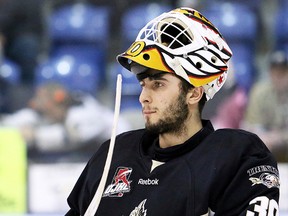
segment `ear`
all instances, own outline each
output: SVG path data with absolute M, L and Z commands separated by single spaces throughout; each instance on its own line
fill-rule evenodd
M 195 87 L 190 90 L 189 91 L 187 95 L 188 102 L 189 104 L 193 104 L 198 103 L 201 99 L 204 93 L 204 88 L 202 87 Z

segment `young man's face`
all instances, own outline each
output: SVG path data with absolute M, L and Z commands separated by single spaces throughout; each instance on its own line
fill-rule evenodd
M 140 95 L 139 100 L 142 106 L 143 110 L 143 114 L 146 128 L 151 131 L 160 134 L 170 132 L 176 133 L 180 132 L 183 128 L 183 124 L 187 118 L 189 113 L 187 104 L 186 99 L 186 95 L 181 91 L 180 84 L 181 80 L 174 75 L 153 70 L 150 69 L 148 74 L 152 74 L 152 76 L 148 75 L 148 76 L 140 80 L 140 84 L 142 87 L 142 91 Z

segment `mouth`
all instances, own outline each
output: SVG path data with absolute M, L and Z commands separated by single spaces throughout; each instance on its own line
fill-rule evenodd
M 142 112 L 144 116 L 149 116 L 157 112 L 155 110 L 147 109 L 143 109 Z

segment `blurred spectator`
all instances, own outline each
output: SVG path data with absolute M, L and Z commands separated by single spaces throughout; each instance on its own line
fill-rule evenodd
M 235 76 L 236 73 L 240 73 L 238 72 L 234 65 L 233 60 L 231 60 L 229 66 L 229 75 L 227 80 L 225 84 L 221 90 L 223 94 L 220 96 L 216 94 L 212 101 L 207 104 L 203 111 L 203 116 L 204 116 L 212 121 L 214 128 L 218 129 L 219 128 L 240 128 L 240 123 L 242 122 L 243 116 L 245 112 L 247 103 L 247 92 L 244 88 L 240 86 Z
M 34 69 L 37 63 L 37 59 L 41 51 L 43 33 L 44 33 L 43 19 L 42 8 L 42 1 L 34 0 L 27 0 L 23 1 L 13 0 L 0 0 L 0 35 L 4 40 L 4 55 L 10 59 L 14 61 L 21 67 L 22 75 L 22 81 L 25 83 L 32 83 L 34 76 Z
M 102 105 L 90 95 L 80 94 L 75 95 L 67 91 L 62 85 L 55 83 L 46 83 L 37 88 L 35 94 L 31 100 L 28 107 L 20 110 L 13 114 L 2 116 L 0 125 L 5 126 L 10 126 L 19 128 L 27 143 L 30 152 L 37 157 L 37 154 L 46 153 L 53 153 L 57 154 L 64 153 L 74 153 L 78 154 L 83 153 L 84 156 L 89 156 L 92 148 L 94 152 L 103 141 L 110 138 L 112 129 L 114 116 L 112 111 Z M 120 118 L 118 126 L 118 132 L 123 132 L 130 128 L 129 124 Z
M 247 101 L 247 95 L 246 91 L 241 88 L 235 87 L 231 90 L 231 94 L 225 98 L 224 99 L 222 103 L 218 106 L 217 110 L 216 115 L 211 118 L 211 122 L 212 121 L 215 128 L 239 128 L 245 113 Z
M 258 134 L 262 138 L 264 142 L 276 157 L 279 162 L 288 162 L 288 93 L 288 64 L 287 53 L 280 51 L 276 51 L 271 56 L 269 70 L 269 79 L 262 80 L 255 84 L 251 92 L 247 108 L 247 112 L 243 123 L 243 127 Z

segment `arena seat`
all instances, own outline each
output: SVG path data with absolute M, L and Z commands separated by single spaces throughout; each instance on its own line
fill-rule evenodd
M 19 83 L 21 78 L 21 70 L 19 66 L 19 65 L 12 61 L 6 58 L 4 58 L 1 63 L 0 66 L 0 77 L 9 83 L 14 85 Z
M 48 25 L 49 35 L 52 41 L 60 42 L 64 43 L 75 42 L 89 43 L 90 42 L 97 42 L 101 43 L 106 40 L 109 35 L 109 8 L 102 6 L 96 7 L 95 5 L 80 3 L 70 4 L 57 9 L 53 12 L 49 18 Z
M 50 47 L 49 58 L 58 58 L 62 56 L 71 55 L 75 58 L 82 57 L 81 59 L 86 58 L 95 64 L 95 66 L 90 66 L 99 69 L 95 75 L 99 76 L 97 79 L 101 80 L 101 84 L 105 79 L 107 50 L 108 50 L 109 33 L 110 11 L 108 7 L 102 6 L 97 6 L 87 3 L 72 3 L 61 7 L 52 12 L 48 18 L 48 34 L 51 42 Z
M 235 43 L 231 43 L 229 47 L 233 50 L 233 54 L 232 61 L 233 61 L 234 73 L 236 84 L 247 92 L 249 92 L 249 91 L 253 84 L 255 80 L 256 74 L 256 70 L 255 65 L 253 60 L 254 58 L 254 52 L 246 46 L 240 43 L 239 44 Z
M 36 69 L 36 73 L 35 78 L 36 82 L 35 86 L 40 85 L 45 82 L 51 82 L 49 81 L 57 82 L 62 84 L 72 91 L 80 91 L 93 94 L 94 96 L 99 88 L 100 80 L 100 74 L 101 72 L 97 64 L 82 56 L 82 55 L 78 53 L 74 55 L 69 54 L 56 56 L 51 58 L 39 65 Z
M 146 3 L 144 4 L 139 4 L 128 9 L 127 9 L 123 15 L 121 22 L 122 30 L 121 32 L 123 48 L 127 49 L 136 38 L 137 35 L 140 29 L 146 25 L 146 23 L 164 12 L 168 12 L 173 9 L 171 5 L 167 4 L 153 3 Z
M 252 44 L 256 42 L 257 36 L 258 21 L 257 17 L 253 12 L 247 5 L 237 2 L 218 2 L 210 4 L 207 8 L 203 10 L 203 15 L 211 21 L 219 30 L 224 37 L 228 42 L 240 41 L 244 43 L 248 43 Z
M 258 18 L 249 6 L 238 1 L 222 1 L 215 1 L 203 11 L 203 15 L 207 18 L 217 27 L 228 43 L 233 53 L 233 62 L 235 69 L 235 76 L 237 84 L 243 88 L 248 92 L 253 83 L 256 73 L 256 69 L 254 63 L 255 54 L 255 50 L 257 39 Z
M 275 29 L 274 28 L 275 42 L 275 49 L 283 49 L 287 51 L 288 51 L 288 36 L 287 38 L 288 32 L 288 15 L 287 17 L 288 9 L 288 2 L 287 0 L 285 4 L 283 1 L 283 7 L 279 7 L 279 8 L 276 15 L 274 23 Z

